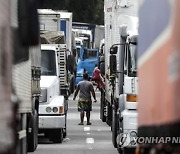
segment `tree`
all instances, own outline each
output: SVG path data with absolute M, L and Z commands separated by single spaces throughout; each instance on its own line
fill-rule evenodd
M 90 23 L 97 24 L 103 24 L 104 22 L 104 14 L 103 10 L 104 6 L 104 2 L 99 0 L 39 0 L 40 2 L 39 8 L 45 8 L 57 10 L 66 10 L 70 12 L 73 12 L 73 21 L 80 22 Z

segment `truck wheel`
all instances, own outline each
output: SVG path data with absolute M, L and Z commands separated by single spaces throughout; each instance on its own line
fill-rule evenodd
M 118 117 L 119 122 L 118 120 L 118 128 L 119 126 L 117 134 L 119 134 L 123 133 L 123 124 Z M 120 148 L 122 147 L 119 145 L 117 145 L 117 150 L 119 153 L 120 154 L 124 154 L 124 148 Z M 119 114 L 121 114 L 120 112 Z
M 108 101 L 107 104 L 107 117 L 106 122 L 110 127 L 112 124 L 112 106 Z
M 101 100 L 100 104 L 101 102 L 100 111 L 100 118 L 104 123 L 106 121 L 105 112 L 105 99 L 104 95 L 105 95 L 102 89 L 101 90 Z
M 117 118 L 116 109 L 114 108 L 112 112 L 113 112 L 112 117 L 112 142 L 115 148 L 117 148 L 117 144 L 116 140 L 117 136 L 117 129 L 118 125 L 117 122 Z
M 70 93 L 73 94 L 75 87 L 75 80 L 74 75 L 70 80 Z
M 66 126 L 67 120 L 67 116 L 66 114 L 65 123 L 65 128 L 63 130 L 63 138 L 66 138 L 67 134 L 67 130 Z
M 119 154 L 124 154 L 124 151 L 121 149 L 123 148 L 117 147 L 117 150 Z
M 135 148 L 124 148 L 124 154 L 134 154 L 135 152 Z
M 67 59 L 67 68 L 72 74 L 74 72 L 76 64 L 75 57 L 73 55 L 69 55 Z
M 51 134 L 51 140 L 55 143 L 62 143 L 63 139 L 63 130 L 61 129 L 59 130 L 52 131 L 54 132 Z
M 34 152 L 37 147 L 38 143 L 38 115 L 36 110 L 35 109 L 34 114 L 32 117 L 30 117 L 29 127 L 30 126 L 29 128 L 31 128 L 31 132 L 29 133 L 28 134 L 28 151 L 30 152 Z
M 66 128 L 64 128 L 63 133 L 63 138 L 66 138 L 67 134 L 67 132 Z

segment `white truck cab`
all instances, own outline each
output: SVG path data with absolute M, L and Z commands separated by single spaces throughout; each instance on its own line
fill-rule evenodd
M 62 84 L 63 86 L 66 79 L 65 73 L 67 69 L 63 68 L 66 63 L 65 53 L 66 51 L 66 45 L 64 44 L 42 44 L 41 47 L 41 52 L 42 56 L 41 61 L 41 80 L 40 85 L 41 89 L 41 93 L 39 109 L 39 131 L 44 133 L 54 142 L 59 142 L 61 143 L 63 139 L 66 135 L 66 121 L 67 105 L 67 101 L 63 95 L 61 95 L 61 91 L 63 87 L 61 87 Z

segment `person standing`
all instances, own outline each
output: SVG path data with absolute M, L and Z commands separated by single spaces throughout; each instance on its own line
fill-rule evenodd
M 98 87 L 99 91 L 100 89 L 104 89 L 105 87 L 104 79 L 103 78 L 101 74 L 100 70 L 97 65 L 98 64 L 96 64 L 94 69 L 92 77 L 92 81 L 95 81 L 97 83 L 97 87 L 96 90 Z
M 89 77 L 87 73 L 84 73 L 83 76 L 83 81 L 79 82 L 75 91 L 74 95 L 73 100 L 75 100 L 77 95 L 78 95 L 78 91 L 79 92 L 78 109 L 78 110 L 80 113 L 80 117 L 81 123 L 80 121 L 79 125 L 84 125 L 84 115 L 86 111 L 87 122 L 87 125 L 91 125 L 90 118 L 90 111 L 92 111 L 92 106 L 91 93 L 94 99 L 94 102 L 97 102 L 95 92 L 93 86 L 93 85 L 89 80 L 88 82 Z

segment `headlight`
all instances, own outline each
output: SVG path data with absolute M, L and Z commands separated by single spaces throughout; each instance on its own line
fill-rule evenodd
M 53 111 L 54 113 L 58 112 L 58 108 L 57 107 L 53 107 Z
M 51 108 L 49 107 L 47 107 L 46 110 L 46 112 L 50 113 L 51 112 Z

